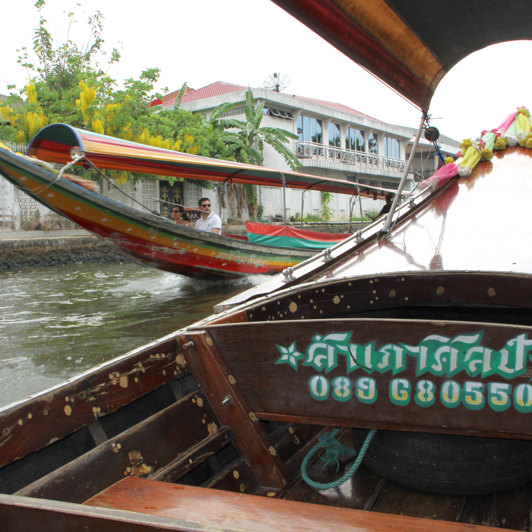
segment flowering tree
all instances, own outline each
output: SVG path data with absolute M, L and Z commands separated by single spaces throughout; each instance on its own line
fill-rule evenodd
M 103 15 L 98 11 L 87 20 L 91 31 L 88 44 L 82 47 L 69 38 L 63 43 L 56 46 L 42 13 L 46 0 L 37 0 L 35 4 L 40 13 L 39 27 L 35 30 L 32 51 L 23 48 L 18 59 L 19 64 L 26 69 L 31 80 L 25 87 L 17 92 L 15 87 L 11 87 L 12 92 L 7 101 L 0 108 L 0 138 L 22 143 L 28 142 L 42 127 L 59 121 L 77 127 L 150 145 L 202 155 L 227 158 L 231 155 L 222 139 L 223 130 L 206 121 L 203 117 L 178 108 L 163 110 L 149 105 L 158 95 L 154 89 L 160 75 L 159 69 L 151 68 L 143 71 L 138 78 L 126 79 L 123 88 L 118 88 L 116 81 L 106 74 L 109 66 L 120 61 L 119 51 L 113 48 L 104 70 L 99 62 L 103 56 Z M 68 13 L 69 35 L 75 23 L 74 13 Z M 118 181 L 128 180 L 127 174 L 119 174 Z

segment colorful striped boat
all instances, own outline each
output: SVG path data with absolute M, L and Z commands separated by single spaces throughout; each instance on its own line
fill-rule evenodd
M 115 201 L 62 177 L 50 168 L 43 167 L 40 160 L 65 164 L 80 156 L 78 163 L 102 168 L 215 181 L 231 179 L 238 183 L 251 183 L 272 186 L 287 186 L 297 188 L 314 188 L 331 192 L 356 193 L 357 189 L 347 181 L 317 177 L 295 172 L 284 172 L 261 167 L 195 156 L 139 144 L 79 130 L 63 124 L 56 124 L 45 128 L 35 136 L 28 150 L 28 156 L 17 155 L 6 149 L 0 149 L 0 173 L 16 186 L 43 204 L 95 234 L 110 240 L 131 258 L 162 270 L 195 277 L 214 278 L 235 278 L 255 274 L 275 274 L 308 258 L 319 248 L 309 240 L 307 245 L 300 245 L 305 238 L 304 232 L 299 232 L 297 238 L 275 237 L 268 241 L 254 240 L 249 241 L 228 235 L 215 235 L 180 226 L 165 218 Z M 317 241 L 316 233 L 311 232 L 311 240 Z

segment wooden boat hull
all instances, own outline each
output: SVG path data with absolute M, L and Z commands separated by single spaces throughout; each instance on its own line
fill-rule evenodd
M 107 239 L 115 244 L 129 256 L 145 264 L 167 271 L 196 277 L 215 278 L 235 278 L 256 274 L 274 274 L 311 256 L 313 251 L 286 249 L 250 244 L 242 240 L 205 233 L 177 225 L 165 219 L 116 202 L 62 178 L 58 180 L 56 175 L 5 150 L 0 149 L 0 172 L 12 183 L 48 207 L 97 235 Z
M 531 443 L 532 276 L 531 225 L 529 220 L 531 151 L 515 147 L 435 190 L 427 189 L 398 210 L 392 227 L 378 224 L 258 287 L 220 304 L 223 311 L 110 362 L 38 396 L 0 410 L 0 510 L 9 530 L 102 527 L 111 530 L 203 530 L 207 529 L 290 530 L 473 530 L 500 529 L 531 530 L 532 483 L 491 496 L 438 495 L 410 490 L 361 466 L 355 477 L 337 484 L 353 461 L 339 455 L 337 465 L 310 464 L 310 474 L 324 484 L 313 490 L 300 480 L 302 459 L 328 427 L 340 427 L 340 441 L 347 444 L 352 428 L 451 435 L 481 439 L 497 437 Z M 528 35 L 531 11 L 524 0 L 513 3 L 467 10 L 462 3 L 430 3 L 450 12 L 451 24 L 441 24 L 442 18 L 424 28 L 424 15 L 432 12 L 413 3 L 374 2 L 368 12 L 360 1 L 278 1 L 351 55 L 374 65 L 387 81 L 425 109 L 443 72 L 461 58 L 462 50 L 473 51 L 503 36 L 517 39 Z M 502 192 L 514 200 L 512 217 L 494 218 Z M 336 512 L 314 508 L 313 503 L 345 507 Z M 219 497 L 212 489 L 234 492 Z M 260 504 L 247 494 L 264 496 Z

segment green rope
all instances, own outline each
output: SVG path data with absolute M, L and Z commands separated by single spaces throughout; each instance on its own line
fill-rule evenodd
M 326 489 L 338 487 L 353 476 L 358 469 L 374 436 L 377 431 L 373 429 L 369 431 L 356 459 L 350 468 L 343 476 L 336 480 L 328 483 L 320 483 L 313 480 L 307 475 L 307 467 L 310 460 L 321 447 L 325 448 L 324 456 L 319 458 L 326 463 L 337 462 L 337 471 L 339 466 L 339 458 L 342 453 L 348 452 L 356 455 L 356 451 L 347 448 L 335 439 L 338 429 L 336 429 L 329 433 L 326 433 L 319 437 L 319 441 L 309 452 L 305 457 L 301 465 L 301 474 L 304 481 L 310 486 L 316 489 Z

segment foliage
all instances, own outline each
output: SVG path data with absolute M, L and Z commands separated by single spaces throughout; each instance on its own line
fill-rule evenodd
M 321 195 L 322 210 L 321 212 L 322 216 L 325 221 L 329 221 L 331 219 L 332 215 L 332 210 L 330 206 L 330 203 L 332 199 L 332 194 L 329 192 L 323 191 L 320 193 Z
M 39 26 L 34 32 L 32 60 L 26 47 L 21 50 L 18 62 L 27 70 L 30 81 L 19 93 L 13 92 L 5 103 L 0 106 L 0 138 L 21 143 L 29 141 L 39 129 L 51 123 L 62 122 L 73 126 L 154 146 L 207 156 L 228 158 L 230 154 L 223 139 L 224 131 L 199 115 L 180 109 L 179 105 L 187 85 L 182 87 L 173 109 L 166 110 L 149 106 L 157 95 L 154 89 L 161 73 L 158 68 L 145 69 L 138 78 L 128 78 L 120 89 L 116 82 L 105 73 L 109 67 L 120 60 L 120 53 L 114 48 L 104 71 L 97 62 L 103 54 L 103 15 L 98 11 L 89 18 L 90 38 L 85 46 L 81 47 L 69 38 L 62 44 L 55 46 L 52 36 L 48 30 L 42 12 L 45 0 L 37 0 L 36 5 L 40 15 Z M 75 22 L 73 13 L 68 13 L 69 36 Z M 114 173 L 119 183 L 124 181 L 130 176 Z
M 264 107 L 263 103 L 256 105 L 252 92 L 249 88 L 246 93 L 246 100 L 244 109 L 245 115 L 245 121 L 232 118 L 221 118 L 222 114 L 234 108 L 236 104 L 228 103 L 221 104 L 212 113 L 209 121 L 215 127 L 219 127 L 224 129 L 223 139 L 228 148 L 228 156 L 240 162 L 259 165 L 263 165 L 263 151 L 266 144 L 272 146 L 286 161 L 290 168 L 295 169 L 302 165 L 287 145 L 290 139 L 298 139 L 297 135 L 289 131 L 279 128 L 261 126 L 264 115 L 263 111 Z M 258 204 L 257 200 L 256 187 L 247 184 L 243 193 L 234 187 L 232 189 L 241 199 L 236 206 L 238 212 L 242 207 L 241 203 L 247 203 L 248 212 L 253 218 L 257 217 Z
M 296 169 L 302 165 L 287 145 L 290 139 L 298 139 L 297 135 L 287 130 L 280 128 L 262 126 L 264 103 L 255 106 L 252 90 L 248 89 L 246 93 L 245 113 L 246 121 L 230 118 L 220 119 L 220 115 L 236 105 L 224 103 L 213 111 L 210 122 L 225 129 L 224 141 L 229 144 L 229 152 L 238 161 L 250 164 L 263 165 L 263 152 L 265 144 L 272 146 L 285 160 L 291 169 Z
M 301 218 L 300 213 L 295 213 L 295 214 L 292 221 L 313 222 L 323 222 L 324 220 L 322 216 L 314 214 L 308 214 Z
M 379 210 L 374 209 L 370 209 L 370 210 L 365 211 L 365 215 L 363 219 L 364 220 L 372 220 L 376 219 L 379 215 Z

